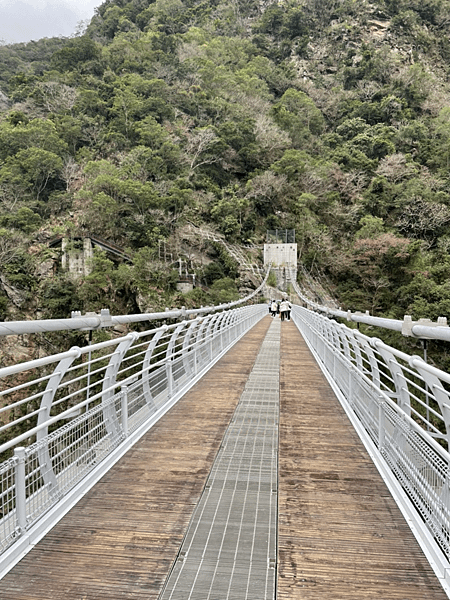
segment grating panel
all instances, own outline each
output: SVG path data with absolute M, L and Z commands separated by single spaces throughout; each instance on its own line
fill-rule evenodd
M 279 387 L 280 335 L 280 320 L 274 320 L 261 347 L 254 366 L 224 438 L 199 502 L 194 512 L 176 561 L 159 600 L 271 600 L 275 599 L 277 519 Z

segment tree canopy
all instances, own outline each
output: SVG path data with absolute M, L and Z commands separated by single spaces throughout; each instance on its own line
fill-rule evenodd
M 306 270 L 326 281 L 342 306 L 398 317 L 413 312 L 416 319 L 450 307 L 450 291 L 447 284 L 450 210 L 449 180 L 450 142 L 449 38 L 441 34 L 450 14 L 444 0 L 423 3 L 382 0 L 370 3 L 304 1 L 265 4 L 223 0 L 108 0 L 99 6 L 83 35 L 0 47 L 0 225 L 5 258 L 1 267 L 0 303 L 1 319 L 41 309 L 48 316 L 70 310 L 94 310 L 113 301 L 118 310 L 136 310 L 143 297 L 156 309 L 171 303 L 203 303 L 237 294 L 238 270 L 223 253 L 226 245 L 244 246 L 263 244 L 266 228 L 296 228 L 300 261 Z M 67 273 L 56 269 L 49 284 L 47 242 L 58 234 L 73 238 L 90 233 L 104 238 L 126 250 L 133 263 L 119 264 L 97 255 L 90 274 L 75 284 Z M 184 298 L 176 294 L 175 280 L 180 259 L 205 287 Z M 204 238 L 193 241 L 182 233 L 190 226 L 223 235 L 222 251 Z M 14 288 L 24 297 L 19 306 L 5 290 Z M 70 279 L 71 294 L 61 294 Z

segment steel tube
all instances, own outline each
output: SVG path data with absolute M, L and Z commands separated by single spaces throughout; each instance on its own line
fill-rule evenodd
M 442 340 L 443 341 L 450 341 L 450 327 L 437 326 L 433 327 L 420 325 L 412 325 L 412 331 L 413 335 L 418 338 Z
M 128 435 L 128 386 L 121 386 L 121 416 L 123 433 L 126 438 Z
M 25 447 L 17 447 L 14 452 L 15 457 L 17 461 L 16 463 L 15 474 L 16 483 L 15 487 L 16 497 L 16 525 L 19 532 L 25 531 L 27 523 L 26 514 L 26 484 L 25 479 L 26 475 L 25 462 Z
M 215 306 L 187 310 L 183 309 L 172 310 L 163 312 L 131 315 L 111 316 L 107 310 L 103 311 L 98 315 L 75 316 L 67 319 L 53 319 L 30 321 L 14 321 L 0 322 L 0 336 L 28 334 L 43 332 L 50 332 L 68 330 L 90 330 L 122 324 L 127 324 L 148 321 L 185 318 L 233 308 L 254 298 L 262 289 L 267 280 L 270 270 L 269 268 L 261 285 L 249 295 L 236 301 Z

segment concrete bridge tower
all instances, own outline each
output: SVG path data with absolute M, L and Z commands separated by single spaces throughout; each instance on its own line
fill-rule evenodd
M 293 271 L 297 273 L 297 245 L 295 242 L 295 230 L 268 230 L 264 247 L 264 266 L 266 270 L 270 266 L 274 267 L 277 278 L 277 285 L 282 289 L 286 290 L 288 282 L 290 281 L 289 272 Z

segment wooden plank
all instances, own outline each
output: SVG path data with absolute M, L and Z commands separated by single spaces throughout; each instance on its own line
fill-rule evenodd
M 161 420 L 99 482 L 0 583 L 0 600 L 81 600 L 156 599 L 177 554 L 193 509 L 199 498 L 228 424 L 245 385 L 270 322 L 268 317 L 257 325 Z
M 292 322 L 283 322 L 282 328 L 280 386 L 281 393 L 280 452 L 278 600 L 365 600 L 443 600 L 447 597 L 385 485 L 295 326 Z

